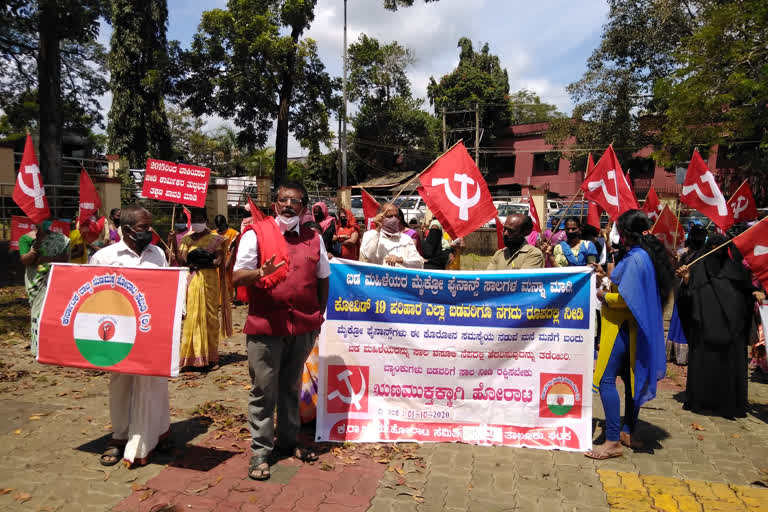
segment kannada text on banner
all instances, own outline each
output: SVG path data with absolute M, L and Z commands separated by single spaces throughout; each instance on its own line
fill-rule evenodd
M 204 207 L 210 174 L 210 169 L 186 164 L 178 164 L 171 162 L 148 159 L 142 189 L 142 195 L 147 198 L 184 204 L 196 207 Z
M 460 442 L 586 451 L 592 446 L 592 408 L 591 385 L 594 351 L 595 316 L 594 281 L 591 269 L 584 267 L 522 271 L 461 273 L 392 268 L 334 259 L 331 268 L 329 300 L 320 341 L 317 441 L 375 442 L 379 441 Z
M 185 301 L 187 270 L 182 268 L 152 268 L 108 267 L 89 265 L 53 264 L 50 272 L 48 286 L 40 321 L 38 362 L 46 364 L 104 370 L 120 373 L 178 377 L 181 324 L 181 315 Z

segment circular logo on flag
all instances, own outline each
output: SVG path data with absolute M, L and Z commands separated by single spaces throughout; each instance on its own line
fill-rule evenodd
M 562 416 L 568 413 L 573 407 L 575 403 L 575 395 L 576 391 L 565 381 L 561 381 L 553 384 L 548 390 L 545 398 L 548 409 L 554 414 L 558 416 Z
M 129 354 L 134 345 L 137 322 L 135 312 L 128 298 L 114 290 L 104 290 L 95 293 L 84 301 L 78 310 L 74 320 L 74 337 L 77 348 L 83 357 L 90 363 L 96 366 L 107 367 L 115 365 L 125 359 Z

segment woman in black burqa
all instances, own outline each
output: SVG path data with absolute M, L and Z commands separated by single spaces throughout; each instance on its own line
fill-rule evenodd
M 678 302 L 679 315 L 689 347 L 689 355 L 685 409 L 694 411 L 707 410 L 727 418 L 745 417 L 748 401 L 747 347 L 752 319 L 756 289 L 752 283 L 749 271 L 742 265 L 742 257 L 733 245 L 722 248 L 694 265 L 679 267 L 678 274 L 682 279 Z M 714 234 L 707 240 L 707 251 L 719 246 L 728 241 L 724 235 Z

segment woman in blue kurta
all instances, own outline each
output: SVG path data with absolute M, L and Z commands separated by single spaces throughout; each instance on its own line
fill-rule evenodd
M 673 272 L 663 245 L 650 233 L 651 223 L 645 214 L 638 210 L 630 210 L 621 215 L 617 221 L 623 255 L 610 276 L 612 282 L 611 290 L 599 290 L 597 296 L 603 304 L 602 311 L 601 339 L 593 381 L 593 391 L 599 391 L 606 418 L 605 443 L 585 453 L 589 458 L 602 459 L 621 456 L 623 444 L 629 447 L 641 404 L 655 397 L 657 381 L 664 377 L 666 370 L 664 329 L 661 297 L 668 297 L 673 283 Z M 625 386 L 625 414 L 623 424 L 620 413 L 620 400 L 616 385 L 616 376 L 621 376 Z

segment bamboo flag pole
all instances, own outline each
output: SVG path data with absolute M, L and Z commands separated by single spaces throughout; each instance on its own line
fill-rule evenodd
M 767 217 L 760 221 L 756 223 L 752 226 L 743 232 L 739 235 L 714 248 L 708 252 L 700 256 L 687 265 L 689 267 L 709 255 L 730 244 L 734 242 L 735 239 L 745 234 L 752 229 L 758 226 L 762 222 L 768 222 Z
M 679 198 L 676 201 L 676 223 L 673 236 L 673 248 L 677 249 L 677 239 L 680 223 L 680 203 Z
M 565 210 L 562 216 L 558 220 L 557 224 L 550 230 L 550 236 L 548 237 L 548 241 L 551 241 L 552 236 L 556 233 L 559 229 L 560 224 L 567 215 L 571 207 L 575 201 L 578 196 L 584 192 L 580 188 L 574 195 Z
M 172 212 L 171 221 L 171 230 L 174 230 L 175 217 L 176 207 L 177 205 L 178 204 L 174 203 Z
M 454 147 L 463 142 L 463 139 L 459 139 L 458 141 L 445 151 L 432 161 L 424 170 L 420 172 L 405 183 L 395 197 L 391 201 L 392 205 L 398 199 L 408 185 L 410 185 L 414 180 L 418 178 L 431 168 L 440 158 L 452 150 Z

